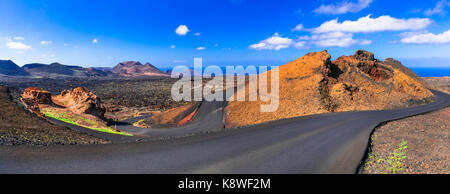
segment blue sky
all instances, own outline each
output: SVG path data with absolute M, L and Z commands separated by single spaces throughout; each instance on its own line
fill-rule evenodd
M 318 0 L 301 1 L 297 0 L 206 0 L 174 1 L 166 0 L 148 1 L 78 0 L 1 0 L 0 5 L 0 59 L 10 59 L 21 65 L 34 62 L 46 63 L 57 62 L 73 65 L 102 67 L 115 65 L 119 62 L 127 60 L 137 60 L 143 62 L 149 62 L 161 68 L 166 68 L 176 65 L 192 65 L 194 57 L 202 57 L 206 65 L 280 65 L 314 51 L 328 50 L 333 57 L 353 54 L 356 49 L 364 49 L 374 52 L 379 59 L 391 57 L 407 61 L 407 66 L 450 66 L 450 17 L 450 0 L 431 0 L 427 1 L 411 0 L 340 0 L 336 1 Z

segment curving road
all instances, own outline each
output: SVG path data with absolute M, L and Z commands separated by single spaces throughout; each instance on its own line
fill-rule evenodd
M 308 116 L 277 121 L 259 125 L 236 129 L 223 129 L 217 124 L 222 113 L 220 104 L 212 103 L 203 107 L 195 121 L 176 132 L 164 132 L 171 129 L 154 129 L 141 129 L 130 127 L 129 122 L 122 122 L 122 130 L 133 132 L 141 135 L 128 139 L 118 139 L 117 142 L 143 140 L 149 138 L 163 139 L 159 140 L 129 143 L 117 143 L 106 145 L 67 146 L 39 147 L 0 147 L 0 173 L 355 173 L 365 153 L 371 133 L 376 126 L 383 122 L 399 119 L 440 109 L 450 105 L 450 95 L 435 91 L 436 101 L 427 105 L 395 110 L 334 113 Z M 173 136 L 183 136 L 183 134 L 197 134 L 192 136 L 168 140 L 164 139 Z

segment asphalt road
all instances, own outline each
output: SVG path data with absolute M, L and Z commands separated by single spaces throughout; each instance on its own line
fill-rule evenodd
M 399 119 L 440 109 L 450 105 L 450 95 L 438 92 L 434 92 L 437 98 L 432 104 L 397 110 L 350 112 L 323 114 L 282 120 L 259 125 L 236 129 L 218 129 L 213 118 L 208 117 L 213 113 L 222 112 L 212 106 L 203 107 L 213 112 L 199 112 L 198 119 L 191 124 L 192 128 L 186 126 L 185 130 L 195 130 L 188 132 L 196 135 L 168 140 L 163 138 L 164 134 L 162 129 L 153 130 L 127 129 L 143 135 L 134 138 L 145 138 L 157 136 L 159 140 L 129 143 L 117 143 L 105 145 L 35 147 L 20 146 L 16 147 L 0 146 L 0 173 L 355 173 L 367 149 L 370 134 L 376 126 L 383 122 Z M 183 134 L 183 129 L 178 132 L 167 132 L 176 135 Z
M 215 132 L 222 131 L 224 127 L 223 122 L 223 112 L 224 102 L 202 102 L 199 108 L 198 112 L 192 120 L 192 121 L 185 125 L 180 127 L 166 128 L 161 128 L 159 129 L 155 128 L 149 129 L 136 127 L 131 124 L 149 116 L 144 116 L 136 118 L 129 119 L 122 121 L 116 125 L 116 129 L 134 134 L 136 134 L 138 139 L 153 140 L 166 139 L 170 139 L 195 135 Z

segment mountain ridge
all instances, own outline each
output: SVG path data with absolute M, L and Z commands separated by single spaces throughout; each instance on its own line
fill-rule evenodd
M 16 64 L 11 60 L 0 60 L 0 74 L 2 74 L 10 76 L 29 76 L 29 73 L 24 70 Z
M 66 65 L 56 62 L 48 64 L 38 63 L 32 63 L 26 64 L 21 67 L 16 64 L 11 60 L 0 60 L 0 75 L 13 76 L 49 77 L 109 77 L 113 76 L 126 77 L 145 77 L 160 76 L 165 77 L 169 75 L 149 63 L 142 64 L 138 61 L 126 61 L 119 63 L 113 67 L 85 67 L 70 65 Z
M 113 68 L 112 68 L 111 72 L 117 75 L 124 77 L 136 77 L 155 76 L 167 76 L 169 75 L 157 68 L 151 64 L 147 62 L 148 63 L 143 64 L 138 61 L 125 61 L 120 63 L 119 63 Z

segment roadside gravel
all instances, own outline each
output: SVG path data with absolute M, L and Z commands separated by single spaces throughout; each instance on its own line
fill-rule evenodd
M 368 156 L 360 173 L 368 174 L 389 173 L 393 173 L 392 169 L 396 161 L 398 165 L 396 173 L 415 174 L 450 174 L 450 107 L 423 115 L 419 115 L 401 120 L 390 122 L 376 129 L 373 134 Z M 425 78 L 429 83 L 445 92 L 449 92 L 450 79 L 446 78 Z M 405 152 L 406 158 L 399 160 L 393 159 L 394 153 L 400 153 Z M 399 150 L 399 146 L 402 142 L 406 142 L 407 149 Z

